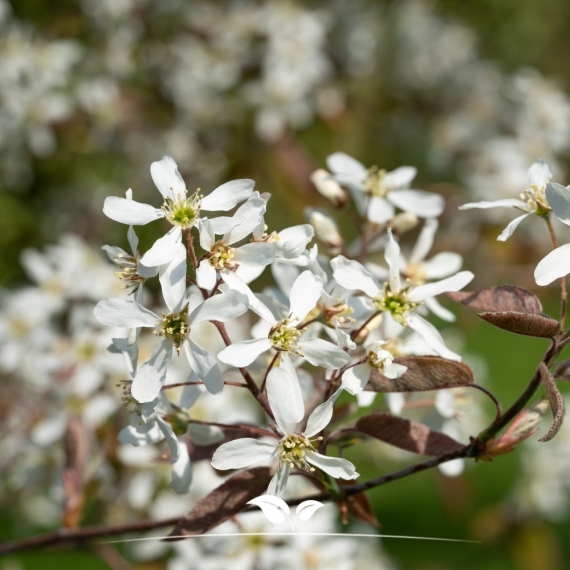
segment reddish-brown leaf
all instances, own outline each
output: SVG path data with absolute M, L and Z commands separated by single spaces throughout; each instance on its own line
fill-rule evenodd
M 365 389 L 369 391 L 382 392 L 410 392 L 434 390 L 469 385 L 474 381 L 472 370 L 465 364 L 445 359 L 438 356 L 407 356 L 395 358 L 395 362 L 405 366 L 409 369 L 398 379 L 389 379 L 376 370 L 372 371 L 369 381 Z
M 224 522 L 239 513 L 247 506 L 247 502 L 263 493 L 270 482 L 271 476 L 268 467 L 260 467 L 241 471 L 231 477 L 220 486 L 198 502 L 195 506 L 185 517 L 181 519 L 172 531 L 169 536 L 193 535 L 202 534 Z
M 550 441 L 557 433 L 562 425 L 565 413 L 565 403 L 562 396 L 558 390 L 553 378 L 547 366 L 541 361 L 540 368 L 541 379 L 546 391 L 549 399 L 553 417 L 553 423 L 549 431 L 538 441 L 543 442 Z
M 363 493 L 358 493 L 346 498 L 347 508 L 348 513 L 352 515 L 356 519 L 371 525 L 377 528 L 381 528 L 382 526 L 376 517 L 370 501 L 367 495 Z
M 490 312 L 478 313 L 479 317 L 489 323 L 497 327 L 507 331 L 522 335 L 536 337 L 551 338 L 557 335 L 560 330 L 560 325 L 557 321 L 549 317 L 537 314 L 531 314 L 507 311 L 509 312 Z
M 408 451 L 426 455 L 437 456 L 445 454 L 461 449 L 463 445 L 444 434 L 430 429 L 426 425 L 410 420 L 384 413 L 375 413 L 361 417 L 356 423 L 355 428 L 361 432 L 392 445 Z
M 84 502 L 84 476 L 89 452 L 88 445 L 89 438 L 86 426 L 79 416 L 73 416 L 69 421 L 63 442 L 65 451 L 65 467 L 63 471 L 64 505 L 62 523 L 65 528 L 78 528 L 82 518 Z
M 510 311 L 524 313 L 538 314 L 542 313 L 542 307 L 538 298 L 528 291 L 523 288 L 513 285 L 502 285 L 495 287 L 482 289 L 474 291 L 468 291 L 450 292 L 446 293 L 448 297 L 478 311 L 493 312 L 501 312 Z

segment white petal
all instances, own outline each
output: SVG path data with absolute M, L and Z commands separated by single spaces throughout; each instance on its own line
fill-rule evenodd
M 235 290 L 231 290 L 225 293 L 215 295 L 207 299 L 192 311 L 189 317 L 189 324 L 197 324 L 206 321 L 213 321 L 226 322 L 243 314 L 249 309 L 249 304 L 247 296 Z
M 201 201 L 201 209 L 208 211 L 227 211 L 232 209 L 239 203 L 246 200 L 251 196 L 255 182 L 249 179 L 240 179 L 227 182 L 218 187 Z
M 393 218 L 395 214 L 394 206 L 386 199 L 377 197 L 373 197 L 369 200 L 367 212 L 368 219 L 372 222 L 381 225 L 385 224 Z
M 440 279 L 456 273 L 460 270 L 463 263 L 463 259 L 461 255 L 453 252 L 443 252 L 436 255 L 424 263 L 423 268 L 426 274 L 429 279 Z
M 315 366 L 319 366 L 331 369 L 338 369 L 350 362 L 350 356 L 344 351 L 334 344 L 318 338 L 308 339 L 302 337 L 301 343 L 304 356 L 307 361 Z
M 570 225 L 570 190 L 562 185 L 555 183 L 549 183 L 546 188 L 546 198 L 553 212 L 559 220 L 568 225 Z
M 215 395 L 221 393 L 224 387 L 223 378 L 215 359 L 211 354 L 191 339 L 187 338 L 183 344 L 190 365 L 198 377 L 204 384 L 206 388 L 210 393 Z
M 217 272 L 215 268 L 211 265 L 208 259 L 203 259 L 200 263 L 196 272 L 196 282 L 199 287 L 208 290 L 206 291 L 211 291 L 214 287 L 217 281 Z
M 356 180 L 363 181 L 367 176 L 367 171 L 363 164 L 346 154 L 341 152 L 337 152 L 327 157 L 327 165 L 332 172 L 337 175 L 348 175 L 355 178 Z
M 191 424 L 189 426 L 189 432 L 193 444 L 200 446 L 208 446 L 220 442 L 225 439 L 225 433 L 219 428 L 220 427 L 200 424 Z
M 392 203 L 402 210 L 408 212 L 415 214 L 419 217 L 430 218 L 439 216 L 443 211 L 445 207 L 445 201 L 443 197 L 437 194 L 432 193 L 419 190 L 405 189 L 407 190 L 396 190 L 389 193 L 387 197 Z
M 440 390 L 436 393 L 435 402 L 434 404 L 436 409 L 441 416 L 445 418 L 453 418 L 457 411 L 455 403 L 455 398 L 452 391 L 448 389 L 443 389 L 445 390 Z
M 131 250 L 133 254 L 136 254 L 139 240 L 134 229 L 131 224 L 128 229 L 127 236 Z
M 342 383 L 346 391 L 351 394 L 355 395 L 362 391 L 368 382 L 372 371 L 371 367 L 366 363 L 361 363 L 346 370 L 342 376 Z
M 439 464 L 438 468 L 443 475 L 450 477 L 455 477 L 460 475 L 463 473 L 465 466 L 465 460 L 462 458 L 458 458 Z
M 263 319 L 272 325 L 276 324 L 276 320 L 271 311 L 256 297 L 248 286 L 241 278 L 231 271 L 225 270 L 221 272 L 221 276 L 225 283 L 232 289 L 246 295 L 249 303 L 249 308 Z
M 407 317 L 409 327 L 416 331 L 424 340 L 429 347 L 439 355 L 450 360 L 461 361 L 461 357 L 446 347 L 440 334 L 434 326 L 423 318 L 416 314 L 412 314 Z
M 570 244 L 565 244 L 552 251 L 540 261 L 535 270 L 534 275 L 537 285 L 544 286 L 549 284 L 557 279 L 565 276 L 570 273 Z
M 527 210 L 527 206 L 525 202 L 517 199 L 502 199 L 495 201 L 484 201 L 473 203 L 468 203 L 461 206 L 457 209 L 463 210 L 472 209 L 488 209 L 498 207 L 514 207 L 523 210 Z
M 345 459 L 325 456 L 318 453 L 308 453 L 305 457 L 306 460 L 334 478 L 351 479 L 355 479 L 360 475 L 356 471 L 354 465 L 349 461 Z
M 365 392 L 363 391 L 356 394 L 357 401 L 358 407 L 368 407 L 373 404 L 376 397 L 376 392 Z
M 165 198 L 169 198 L 175 200 L 185 195 L 186 185 L 179 172 L 175 161 L 170 156 L 165 156 L 159 161 L 153 162 L 150 169 L 151 175 L 154 182 L 160 192 Z
M 215 242 L 215 236 L 214 229 L 212 223 L 209 219 L 201 219 L 198 224 L 200 237 L 200 245 L 206 252 L 210 251 Z
M 271 458 L 277 451 L 277 443 L 270 443 L 264 442 L 251 438 L 242 438 L 225 443 L 218 448 L 213 455 L 211 463 L 214 468 L 219 470 L 236 469 L 244 468 L 264 460 Z
M 295 281 L 300 274 L 299 268 L 293 265 L 278 262 L 280 258 L 277 258 L 276 262 L 271 265 L 271 272 L 281 292 L 288 297 Z
M 342 392 L 343 391 L 343 387 L 338 388 L 327 401 L 317 406 L 308 418 L 307 425 L 303 433 L 308 438 L 312 437 L 323 430 L 330 423 L 333 413 L 334 404 Z
M 105 325 L 125 328 L 148 327 L 154 327 L 160 319 L 157 315 L 142 306 L 136 302 L 123 299 L 106 299 L 98 303 L 94 309 L 94 314 L 98 321 Z
M 298 257 L 305 249 L 307 245 L 314 237 L 314 228 L 309 224 L 303 224 L 284 229 L 278 233 L 278 239 L 273 244 L 279 255 L 286 258 L 290 259 Z
M 410 166 L 401 166 L 390 172 L 386 173 L 382 181 L 383 186 L 393 189 L 402 188 L 409 185 L 415 177 L 417 173 L 417 168 Z
M 258 506 L 262 511 L 267 520 L 272 524 L 280 524 L 286 520 L 287 516 L 290 512 L 289 506 L 280 498 L 271 494 L 266 495 L 262 495 L 251 500 L 246 504 L 252 504 Z
M 253 231 L 259 224 L 262 219 L 265 212 L 267 203 L 261 199 L 249 199 L 235 213 L 235 218 L 242 221 L 224 235 L 224 242 L 231 244 L 238 242 L 253 232 Z
M 186 279 L 187 264 L 186 263 L 186 249 L 181 242 L 175 249 L 175 254 L 171 261 L 167 264 L 160 266 L 159 273 L 159 278 L 164 299 L 170 312 L 175 313 L 182 309 L 185 294 L 187 286 Z
M 192 406 L 195 403 L 202 393 L 202 388 L 198 385 L 188 385 L 184 387 L 178 404 L 181 409 L 186 410 Z M 200 379 L 197 376 L 193 370 L 189 378 L 189 381 L 196 381 Z
M 143 256 L 139 261 L 148 267 L 156 267 L 170 262 L 175 255 L 178 246 L 182 241 L 182 232 L 180 226 L 174 226 L 170 231 L 161 238 L 159 238 L 147 252 Z
M 285 490 L 288 480 L 291 468 L 288 463 L 281 463 L 276 472 L 272 478 L 269 484 L 267 491 L 268 494 L 278 497 L 282 496 Z
M 508 225 L 498 237 L 497 240 L 500 241 L 506 241 L 510 237 L 511 237 L 517 226 L 527 217 L 532 214 L 525 214 L 516 218 L 508 224 Z
M 387 231 L 389 240 L 385 250 L 385 259 L 389 267 L 389 283 L 391 291 L 395 293 L 399 292 L 401 287 L 400 276 L 400 267 L 399 269 L 401 251 L 399 246 L 393 237 L 392 232 L 389 228 Z
M 269 373 L 267 379 L 267 395 L 271 409 L 274 413 L 276 422 L 283 435 L 288 435 L 293 434 L 298 423 L 303 419 L 305 410 L 301 391 L 298 379 L 283 368 L 273 368 Z
M 393 363 L 383 369 L 383 375 L 390 379 L 395 379 L 399 378 L 406 372 L 408 368 L 406 366 L 394 363 Z
M 324 507 L 324 504 L 314 500 L 306 500 L 299 504 L 296 509 L 296 516 L 295 521 L 298 518 L 303 521 L 309 520 L 316 511 L 322 507 Z
M 177 438 L 169 424 L 165 422 L 162 418 L 156 416 L 156 422 L 164 437 L 170 449 L 171 454 L 170 459 L 171 464 L 175 463 L 179 457 L 179 451 L 178 442 Z
M 271 264 L 275 259 L 275 249 L 271 244 L 263 243 L 249 243 L 235 249 L 235 255 L 234 260 L 239 264 L 246 264 L 264 266 Z
M 322 293 L 323 286 L 323 282 L 321 278 L 313 274 L 310 270 L 306 270 L 299 275 L 292 287 L 290 294 L 290 311 L 292 320 L 303 321 L 310 311 L 316 307 Z
M 241 223 L 241 219 L 237 218 L 234 216 L 219 216 L 208 220 L 210 223 L 215 235 L 227 235 L 234 228 Z
M 183 438 L 179 438 L 178 441 L 179 455 L 178 460 L 172 465 L 172 474 L 170 486 L 179 494 L 184 494 L 189 492 L 193 473 L 187 446 Z
M 435 234 L 437 231 L 439 225 L 437 220 L 433 218 L 426 219 L 426 221 L 418 237 L 409 259 L 409 263 L 416 264 L 423 261 L 431 249 L 433 244 Z
M 528 171 L 528 180 L 530 186 L 534 186 L 540 189 L 544 188 L 552 178 L 552 173 L 548 164 L 543 159 L 539 159 L 531 165 Z
M 404 407 L 405 403 L 405 397 L 403 393 L 397 392 L 390 393 L 386 393 L 384 394 L 386 402 L 390 411 L 394 415 L 400 415 Z
M 410 300 L 417 302 L 421 302 L 428 298 L 436 296 L 445 292 L 458 291 L 467 285 L 474 278 L 474 274 L 469 271 L 462 271 L 454 275 L 439 281 L 419 286 L 413 289 L 409 295 Z
M 152 421 L 141 425 L 133 426 L 131 425 L 124 428 L 119 432 L 118 439 L 119 443 L 132 445 L 136 447 L 143 446 L 161 441 L 164 437 L 156 422 Z
M 333 269 L 333 275 L 335 280 L 343 287 L 349 290 L 360 290 L 370 297 L 374 298 L 379 295 L 382 291 L 377 281 L 373 276 L 363 265 L 356 261 L 348 259 L 341 255 L 331 260 L 331 265 Z
M 267 338 L 262 338 L 246 341 L 236 342 L 222 350 L 218 355 L 218 359 L 222 362 L 228 364 L 241 368 L 249 365 L 260 355 L 271 348 L 271 341 Z
M 142 403 L 153 401 L 158 395 L 165 381 L 166 377 L 167 366 L 172 358 L 173 348 L 171 342 L 165 338 L 158 346 L 149 360 L 139 367 L 131 386 L 131 394 L 137 401 Z
M 164 217 L 163 211 L 149 205 L 126 199 L 112 196 L 105 199 L 103 210 L 106 216 L 115 221 L 126 224 L 133 225 L 144 225 L 154 220 Z
M 425 300 L 425 306 L 435 315 L 443 320 L 450 322 L 454 322 L 456 319 L 455 315 L 450 311 L 441 305 L 436 298 L 432 297 Z

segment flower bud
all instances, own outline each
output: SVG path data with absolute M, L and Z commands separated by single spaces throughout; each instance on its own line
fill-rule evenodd
M 347 199 L 346 193 L 338 183 L 332 178 L 330 173 L 323 169 L 319 169 L 312 173 L 310 178 L 319 193 L 329 200 L 335 207 L 340 208 L 346 203 Z
M 419 221 L 417 216 L 415 214 L 408 212 L 402 212 L 398 214 L 389 222 L 388 227 L 397 233 L 401 234 L 411 230 L 417 225 Z
M 316 236 L 319 240 L 331 248 L 337 248 L 342 247 L 343 239 L 334 220 L 334 219 L 318 210 L 308 208 L 306 212 L 309 223 L 314 227 Z

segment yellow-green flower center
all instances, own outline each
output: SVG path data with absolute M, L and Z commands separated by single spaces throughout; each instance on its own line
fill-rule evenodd
M 138 268 L 139 256 L 137 251 L 137 256 L 125 255 L 121 253 L 114 257 L 114 261 L 122 271 L 115 272 L 115 276 L 127 283 L 121 289 L 132 289 L 131 293 L 135 291 L 146 281 L 146 278 L 142 277 L 138 274 Z
M 386 174 L 386 170 L 380 168 L 373 166 L 367 170 L 367 178 L 364 183 L 364 189 L 369 195 L 377 197 L 384 197 L 389 192 L 390 188 L 386 187 L 383 183 Z
M 551 209 L 546 199 L 545 192 L 545 187 L 539 187 L 535 185 L 532 185 L 520 194 L 520 198 L 526 203 L 529 212 L 542 216 L 546 216 L 550 213 Z
M 173 200 L 166 197 L 162 207 L 166 219 L 173 225 L 177 225 L 184 229 L 190 228 L 194 226 L 199 216 L 200 206 L 201 200 L 203 196 L 199 194 L 199 190 L 189 197 L 187 197 L 187 190 L 185 190 L 185 195 Z
M 280 463 L 286 463 L 291 467 L 296 467 L 299 469 L 307 471 L 316 471 L 306 460 L 304 456 L 308 453 L 315 453 L 316 451 L 309 439 L 302 435 L 292 434 L 284 437 L 279 444 L 278 455 Z
M 190 330 L 188 323 L 188 303 L 179 313 L 167 314 L 161 314 L 161 321 L 157 324 L 161 325 L 153 333 L 159 336 L 162 336 L 171 340 L 178 353 L 180 352 L 180 348 L 185 339 L 188 337 Z
M 367 354 L 367 360 L 369 365 L 377 370 L 381 372 L 384 370 L 386 364 L 390 365 L 393 361 L 389 358 L 385 357 L 380 357 L 374 350 L 369 350 Z
M 301 335 L 306 329 L 300 329 L 290 325 L 290 318 L 288 317 L 279 322 L 270 332 L 269 335 L 273 348 L 280 351 L 285 351 L 296 356 L 304 356 L 301 345 L 297 342 Z
M 209 255 L 209 262 L 215 269 L 220 270 L 227 268 L 233 268 L 236 264 L 233 260 L 235 253 L 235 249 L 220 241 L 214 244 Z
M 350 316 L 355 310 L 345 302 L 341 302 L 336 305 L 324 309 L 324 316 L 327 324 L 334 327 L 337 323 L 340 327 L 352 324 L 356 321 L 354 318 Z
M 378 311 L 384 312 L 386 311 L 390 313 L 395 321 L 407 327 L 407 314 L 416 309 L 419 304 L 414 302 L 409 299 L 406 290 L 402 290 L 398 292 L 392 292 L 388 283 L 384 283 L 384 292 L 373 300 Z

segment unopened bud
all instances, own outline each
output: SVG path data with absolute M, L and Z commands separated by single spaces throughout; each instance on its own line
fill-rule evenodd
M 408 212 L 402 212 L 398 214 L 389 222 L 388 227 L 396 232 L 396 233 L 401 234 L 411 230 L 417 225 L 419 221 L 417 216 L 415 214 Z
M 312 173 L 310 178 L 319 193 L 329 200 L 335 207 L 340 208 L 346 203 L 347 199 L 346 193 L 338 183 L 332 178 L 330 173 L 323 169 L 319 169 Z
M 318 210 L 312 209 L 307 209 L 306 212 L 309 223 L 314 227 L 316 236 L 323 243 L 332 248 L 337 248 L 342 247 L 343 239 L 334 220 L 334 219 Z

